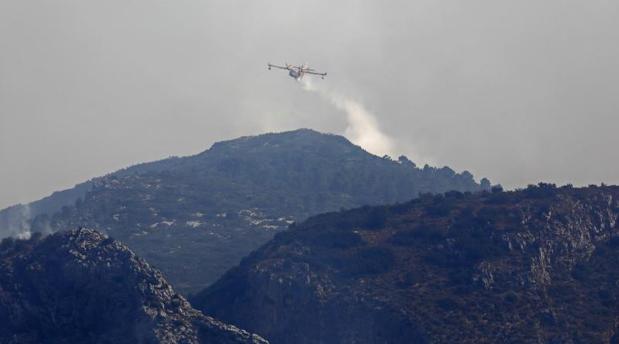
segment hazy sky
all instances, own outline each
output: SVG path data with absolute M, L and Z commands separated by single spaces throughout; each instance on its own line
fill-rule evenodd
M 306 127 L 343 134 L 377 153 L 404 154 L 416 162 L 450 166 L 513 188 L 542 181 L 579 184 L 619 182 L 619 6 L 618 0 L 493 0 L 331 1 L 81 0 L 1 0 L 0 5 L 0 207 L 30 201 L 85 180 L 139 162 L 200 152 L 218 140 L 257 133 Z M 265 63 L 305 63 L 329 73 L 328 78 L 303 86 L 279 71 L 267 71 Z

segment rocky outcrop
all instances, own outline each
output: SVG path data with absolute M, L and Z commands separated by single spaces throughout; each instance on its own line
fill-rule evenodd
M 519 191 L 483 193 L 478 195 L 450 192 L 443 196 L 426 196 L 408 203 L 387 207 L 369 207 L 317 216 L 277 236 L 210 287 L 191 300 L 194 305 L 218 318 L 266 336 L 274 343 L 480 343 L 616 343 L 619 338 L 619 233 L 619 187 L 559 188 L 545 183 Z
M 122 244 L 96 231 L 87 228 L 54 234 L 43 239 L 39 234 L 28 240 L 5 239 L 0 245 L 0 329 L 0 343 L 250 343 L 267 343 L 259 337 L 206 316 L 192 308 L 188 302 L 174 291 L 161 274 Z

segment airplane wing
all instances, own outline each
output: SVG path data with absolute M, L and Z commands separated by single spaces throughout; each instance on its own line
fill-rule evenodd
M 287 70 L 288 68 L 289 67 L 274 65 L 269 63 L 268 66 L 269 69 L 274 68 L 283 69 Z
M 323 77 L 327 75 L 327 73 L 321 73 L 310 71 L 305 70 L 304 72 L 305 74 L 309 74 L 323 76 Z

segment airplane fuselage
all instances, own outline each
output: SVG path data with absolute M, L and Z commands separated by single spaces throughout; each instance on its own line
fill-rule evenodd
M 290 69 L 289 72 L 289 76 L 297 80 L 300 80 L 303 76 L 303 72 L 295 69 Z

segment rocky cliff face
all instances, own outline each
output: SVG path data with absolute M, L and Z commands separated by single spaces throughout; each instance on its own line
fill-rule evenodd
M 175 292 L 158 271 L 152 268 L 122 244 L 89 228 L 54 234 L 43 239 L 38 235 L 28 240 L 5 239 L 0 245 L 0 332 L 0 343 L 267 343 L 259 337 L 206 316 L 192 308 L 186 300 Z
M 451 192 L 444 196 L 427 196 L 408 203 L 387 207 L 369 207 L 317 216 L 283 233 L 251 255 L 212 286 L 195 297 L 193 303 L 210 314 L 268 337 L 274 343 L 451 343 L 455 340 L 464 343 L 616 343 L 619 339 L 619 227 L 619 187 L 562 188 L 541 184 L 516 192 L 497 192 L 474 195 Z

